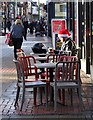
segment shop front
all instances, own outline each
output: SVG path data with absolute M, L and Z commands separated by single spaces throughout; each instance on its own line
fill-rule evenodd
M 85 73 L 90 75 L 93 80 L 93 74 L 92 76 L 93 70 L 93 2 L 80 2 L 76 1 L 78 2 L 68 2 L 67 5 L 67 26 L 70 31 L 72 31 L 73 35 L 73 39 L 76 43 L 78 45 L 76 46 L 81 48 L 80 54 L 81 64 L 81 68 Z

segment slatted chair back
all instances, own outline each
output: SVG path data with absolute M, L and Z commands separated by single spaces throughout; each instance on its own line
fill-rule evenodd
M 22 82 L 23 82 L 24 85 L 24 80 L 25 78 L 24 73 L 22 69 L 22 63 L 21 65 L 20 61 L 16 60 L 13 60 L 16 66 L 17 75 L 17 79 L 18 79 L 17 83 Z
M 49 54 L 47 57 L 46 63 L 47 61 L 47 63 L 50 62 L 58 62 L 60 57 L 66 55 L 64 54 Z
M 36 80 L 38 77 L 37 69 L 34 65 L 36 62 L 35 58 L 32 56 L 22 56 L 24 57 L 19 57 L 19 59 L 17 59 L 21 62 L 24 72 L 24 74 L 27 78 L 29 76 L 33 76 L 34 74 Z
M 78 69 L 79 66 L 78 61 L 64 61 L 60 62 L 57 62 L 61 64 L 62 62 L 62 66 L 60 67 L 59 68 L 57 64 L 57 68 L 55 72 L 56 76 L 55 74 L 56 78 L 57 79 L 63 81 L 61 82 L 66 81 L 67 83 L 67 81 L 71 82 L 69 81 L 73 82 L 71 81 L 78 82 L 79 76 L 79 67 Z M 77 74 L 76 75 L 76 73 L 77 73 Z
M 70 62 L 75 61 L 79 61 L 77 57 L 75 56 L 61 56 L 59 59 L 60 63 L 62 60 L 62 62 L 65 61 Z M 74 73 L 74 75 L 77 79 L 77 70 L 78 69 L 74 70 L 75 75 Z M 70 72 L 72 72 L 71 70 Z M 64 66 L 64 68 L 65 68 L 65 67 Z M 70 70 L 70 67 L 69 68 Z M 66 75 L 66 72 L 65 73 Z
M 49 54 L 47 57 L 46 63 L 47 61 L 47 63 L 51 62 L 55 63 L 53 62 L 58 62 L 60 58 L 61 57 L 66 55 L 63 54 Z M 47 67 L 46 71 L 46 75 L 48 80 L 49 74 L 49 69 Z M 55 72 L 55 69 L 54 70 Z
M 79 59 L 75 56 L 61 56 L 59 59 L 59 61 L 75 61 Z

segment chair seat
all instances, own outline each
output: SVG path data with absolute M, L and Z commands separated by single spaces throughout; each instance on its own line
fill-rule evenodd
M 70 87 L 68 88 L 72 87 L 70 88 L 74 87 L 73 88 L 77 86 L 78 88 L 78 84 L 74 82 L 59 82 L 61 81 L 57 82 L 57 88 L 61 88 L 59 87 L 64 88 L 68 87 L 66 88 Z M 49 84 L 52 85 L 50 86 L 54 87 L 54 82 L 53 82 Z
M 25 82 L 31 82 L 38 81 L 34 79 L 25 79 Z M 47 79 L 38 79 L 39 82 L 40 81 L 45 82 L 49 82 L 49 80 Z
M 33 82 L 37 80 L 34 79 L 25 79 L 25 82 Z
M 26 88 L 29 87 L 41 87 L 46 85 L 46 83 L 41 81 L 35 81 L 33 82 L 25 82 L 25 86 Z M 21 87 L 23 87 L 23 84 L 21 83 L 17 84 Z

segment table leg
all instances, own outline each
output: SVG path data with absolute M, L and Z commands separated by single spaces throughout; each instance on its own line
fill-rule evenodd
M 53 82 L 53 68 L 50 68 L 49 70 L 50 82 Z M 54 92 L 52 87 L 50 86 L 51 87 L 50 90 L 51 88 L 50 92 L 51 90 L 50 95 L 50 101 L 53 101 L 54 96 L 53 92 Z

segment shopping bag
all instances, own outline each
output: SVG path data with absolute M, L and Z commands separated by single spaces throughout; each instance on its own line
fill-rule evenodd
M 11 46 L 13 46 L 13 43 L 12 38 L 10 33 L 7 33 L 6 36 L 5 44 Z

